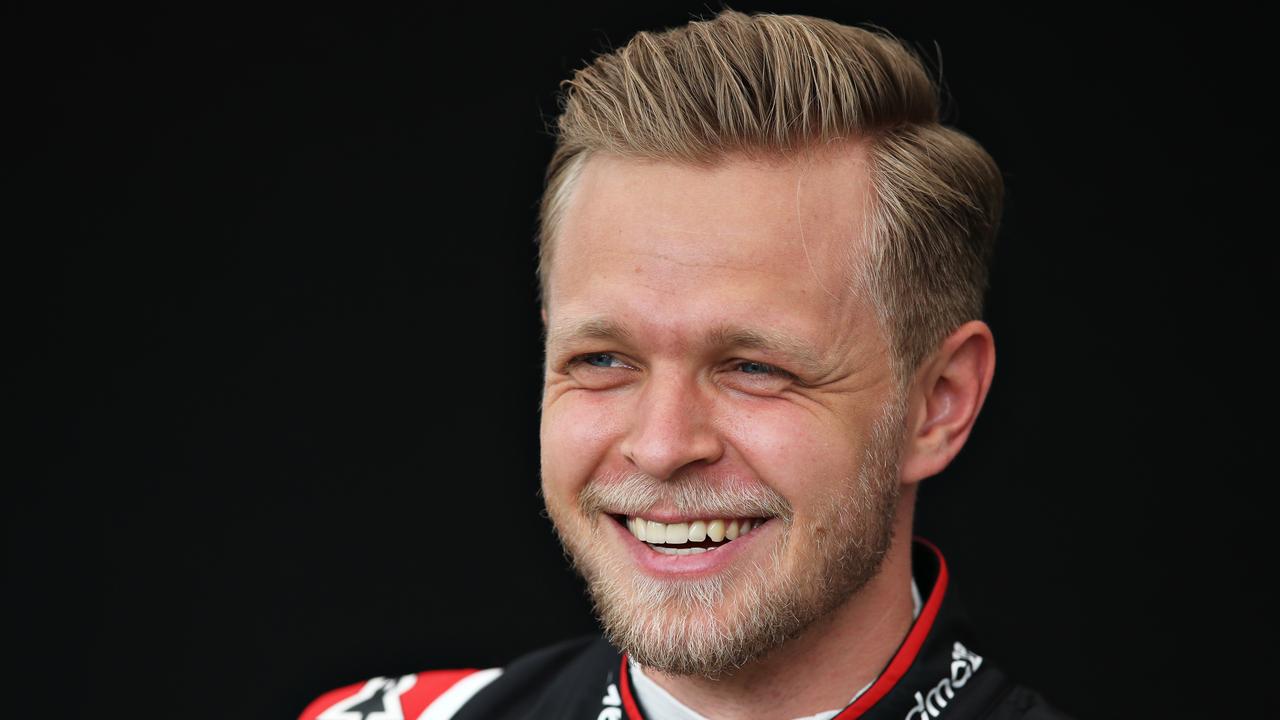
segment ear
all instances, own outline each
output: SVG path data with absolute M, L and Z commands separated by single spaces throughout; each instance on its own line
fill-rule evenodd
M 994 340 L 990 329 L 984 322 L 974 320 L 960 326 L 943 341 L 938 350 L 923 363 L 917 372 L 909 394 L 908 429 L 901 465 L 901 482 L 912 484 L 941 472 L 959 452 L 965 443 L 984 402 L 992 381 L 995 362 Z
M 547 323 L 547 313 L 545 305 L 540 308 L 540 314 L 543 326 L 546 327 Z

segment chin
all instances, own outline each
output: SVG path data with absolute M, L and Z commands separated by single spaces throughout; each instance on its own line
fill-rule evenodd
M 851 568 L 838 568 L 806 552 L 797 558 L 790 531 L 778 535 L 766 553 L 709 577 L 677 579 L 656 579 L 635 571 L 628 558 L 591 532 L 578 536 L 583 542 L 561 540 L 579 572 L 585 577 L 601 627 L 612 644 L 644 667 L 665 673 L 713 678 L 727 676 L 796 637 L 817 620 L 835 610 L 874 573 L 874 568 L 863 568 L 863 572 L 848 572 Z
M 665 673 L 716 677 L 728 674 L 780 645 L 800 630 L 797 616 L 784 610 L 781 603 L 769 601 L 771 578 L 779 577 L 779 552 L 764 566 L 753 564 L 704 579 L 660 580 L 636 574 L 625 575 L 625 568 L 608 568 L 587 578 L 600 623 L 612 643 L 642 665 Z

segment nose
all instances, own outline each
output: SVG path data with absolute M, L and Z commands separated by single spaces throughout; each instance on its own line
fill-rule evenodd
M 669 479 L 684 467 L 699 463 L 715 463 L 723 453 L 723 443 L 713 421 L 712 398 L 692 379 L 650 376 L 641 392 L 634 414 L 620 448 L 623 455 L 639 471 L 661 480 Z

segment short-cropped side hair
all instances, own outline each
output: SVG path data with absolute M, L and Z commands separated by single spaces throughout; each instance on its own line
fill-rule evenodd
M 868 256 L 861 267 L 881 324 L 892 346 L 895 375 L 904 384 L 916 367 L 956 326 L 981 317 L 990 258 L 1001 215 L 1004 182 L 994 161 L 975 140 L 939 122 L 940 91 L 915 52 L 885 32 L 852 27 L 813 17 L 726 12 L 659 33 L 640 32 L 621 49 L 600 56 L 562 83 L 556 141 L 540 209 L 539 280 L 545 294 L 557 229 L 583 164 L 594 153 L 707 165 L 733 155 L 788 158 L 842 139 L 857 139 L 867 148 L 871 192 L 866 228 Z

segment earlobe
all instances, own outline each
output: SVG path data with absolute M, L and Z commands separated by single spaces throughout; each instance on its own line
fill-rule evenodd
M 914 483 L 941 472 L 959 452 L 965 443 L 984 402 L 993 377 L 995 358 L 994 341 L 989 327 L 981 321 L 971 321 L 958 328 L 944 340 L 932 358 L 923 365 L 910 398 L 915 410 L 902 461 L 902 482 Z

